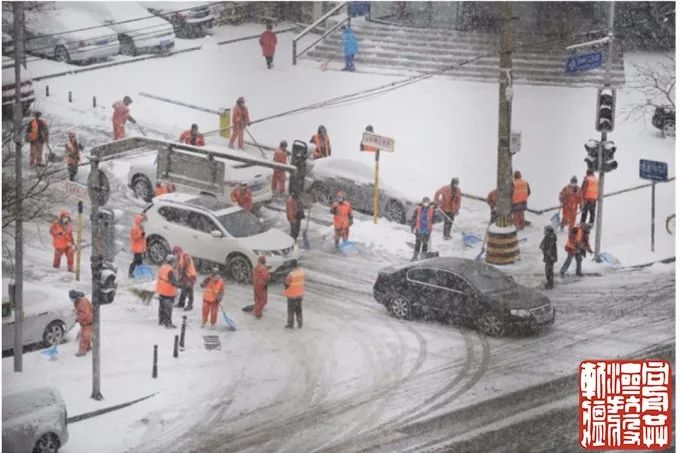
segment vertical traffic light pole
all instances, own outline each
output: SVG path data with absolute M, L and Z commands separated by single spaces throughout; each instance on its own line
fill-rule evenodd
M 92 375 L 92 391 L 91 398 L 99 401 L 103 399 L 100 386 L 100 348 L 101 344 L 100 335 L 101 331 L 100 326 L 100 276 L 102 267 L 103 255 L 103 245 L 100 240 L 99 227 L 100 194 L 101 188 L 99 184 L 99 156 L 92 156 L 91 163 L 91 173 L 88 180 L 91 209 L 92 250 L 91 261 L 92 285 L 93 321 Z
M 603 211 L 603 198 L 605 173 L 603 167 L 603 157 L 604 145 L 607 140 L 607 133 L 604 129 L 601 134 L 601 140 L 598 149 L 598 169 L 599 173 L 598 188 L 598 196 L 596 220 L 595 255 L 595 261 L 601 262 L 600 254 L 601 250 L 602 219 Z M 614 24 L 615 2 L 613 1 L 609 4 L 608 31 L 608 46 L 606 63 L 605 82 L 605 87 L 611 87 L 611 65 L 614 54 Z M 615 113 L 612 109 L 612 125 Z

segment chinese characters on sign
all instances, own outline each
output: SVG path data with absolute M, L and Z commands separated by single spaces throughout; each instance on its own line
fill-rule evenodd
M 394 148 L 395 142 L 393 138 L 381 136 L 367 131 L 363 132 L 361 144 L 365 146 L 376 148 L 382 151 L 394 152 Z
M 668 180 L 668 164 L 664 162 L 641 159 L 639 163 L 639 174 L 640 178 L 650 180 L 663 182 Z
M 580 419 L 579 440 L 582 447 L 591 450 L 614 449 L 664 449 L 669 447 L 672 434 L 671 403 L 672 399 L 671 378 L 671 371 L 669 363 L 663 360 L 594 360 L 581 362 L 579 370 L 579 413 Z

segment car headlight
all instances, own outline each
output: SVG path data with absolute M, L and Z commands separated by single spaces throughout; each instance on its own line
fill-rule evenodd
M 259 256 L 264 256 L 269 257 L 273 256 L 273 252 L 268 250 L 253 250 L 254 253 Z
M 518 309 L 516 310 L 510 310 L 510 314 L 513 316 L 525 318 L 530 316 L 530 314 L 528 310 L 524 309 Z

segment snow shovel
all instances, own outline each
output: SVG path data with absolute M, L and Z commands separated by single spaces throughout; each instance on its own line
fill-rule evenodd
M 56 344 L 41 352 L 44 355 L 50 360 L 53 361 L 57 360 L 58 356 L 58 349 Z
M 147 137 L 147 135 L 144 129 L 140 124 L 135 121 L 133 124 L 135 124 L 135 125 L 141 134 L 145 137 Z
M 225 312 L 220 302 L 219 306 L 224 320 L 228 327 L 230 331 L 236 331 L 236 325 L 232 318 Z
M 352 256 L 356 255 L 360 252 L 359 251 L 355 243 L 351 241 L 347 241 L 343 240 L 339 245 L 339 249 L 342 254 L 346 256 Z
M 336 50 L 336 52 L 332 54 L 330 58 L 329 58 L 325 61 L 321 63 L 320 67 L 321 71 L 326 71 L 328 66 L 330 62 L 334 59 L 338 52 Z
M 303 247 L 306 251 L 311 249 L 309 240 L 308 235 L 308 229 L 309 223 L 311 216 L 312 205 L 310 202 L 310 207 L 309 207 L 307 219 L 304 231 L 302 236 L 303 242 Z
M 607 252 L 603 252 L 599 254 L 601 259 L 605 264 L 612 266 L 616 266 L 620 265 L 620 261 L 615 257 L 609 253 Z
M 559 211 L 553 215 L 550 219 L 550 222 L 553 229 L 553 231 L 557 231 L 560 226 L 560 216 Z
M 461 232 L 463 241 L 465 245 L 469 247 L 473 247 L 477 244 L 483 241 L 483 239 L 473 233 L 469 233 Z M 453 221 L 441 208 L 442 207 L 437 206 L 437 208 L 442 215 L 448 220 L 452 223 L 452 227 L 454 227 L 459 231 L 460 231 L 455 225 Z
M 252 134 L 250 132 L 248 128 L 245 128 L 246 131 L 248 135 L 253 141 L 253 142 L 258 148 L 262 157 L 265 158 L 266 158 L 266 156 L 262 148 L 261 147 L 254 138 Z
M 142 282 L 154 280 L 154 274 L 152 269 L 148 265 L 144 264 L 139 264 L 141 265 L 136 266 L 133 272 L 133 276 L 135 280 Z

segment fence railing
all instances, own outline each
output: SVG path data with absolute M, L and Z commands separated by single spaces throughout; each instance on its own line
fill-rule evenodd
M 298 41 L 321 25 L 325 23 L 327 19 L 336 14 L 343 8 L 348 8 L 349 2 L 342 2 L 315 21 L 296 36 L 293 40 L 292 53 L 293 51 L 292 60 L 294 66 L 297 62 L 297 58 L 301 56 L 323 39 L 345 23 L 350 22 L 349 14 L 342 20 L 337 23 L 332 27 L 324 32 L 321 37 L 308 46 L 300 52 L 297 51 L 297 45 Z

